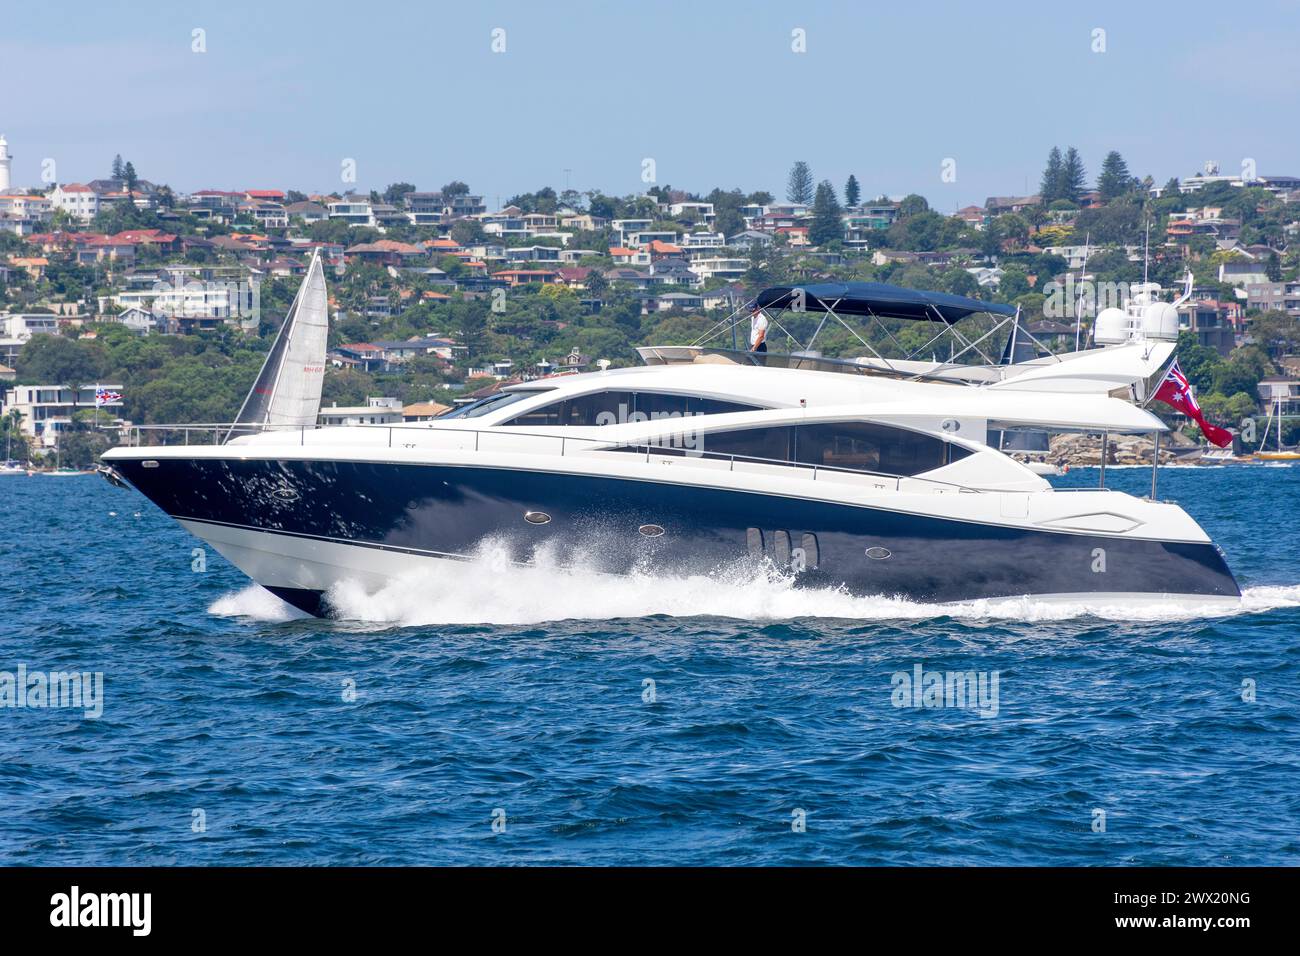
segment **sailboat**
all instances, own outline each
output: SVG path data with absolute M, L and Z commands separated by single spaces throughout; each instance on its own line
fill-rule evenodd
M 4 461 L 0 463 L 0 476 L 25 475 L 28 471 L 21 463 L 12 459 L 12 430 L 14 426 L 14 420 L 8 418 L 6 432 L 7 439 L 6 448 L 6 456 Z
M 328 333 L 328 299 L 320 252 L 318 248 L 313 255 L 306 275 L 257 377 L 225 439 L 227 443 L 262 431 L 311 428 L 317 423 L 322 392 Z
M 1255 452 L 1254 459 L 1258 461 L 1269 462 L 1285 462 L 1300 461 L 1300 450 L 1284 448 L 1282 440 L 1282 419 L 1281 398 L 1277 397 L 1266 424 L 1264 440 L 1259 451 Z M 1264 449 L 1264 445 L 1271 430 L 1271 425 L 1275 416 L 1277 421 L 1277 449 L 1271 452 Z

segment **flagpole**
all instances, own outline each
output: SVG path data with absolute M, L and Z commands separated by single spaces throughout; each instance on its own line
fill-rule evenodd
M 1153 464 L 1152 471 L 1150 500 L 1154 503 L 1157 499 L 1157 485 L 1160 447 L 1160 431 L 1155 431 L 1154 436 Z

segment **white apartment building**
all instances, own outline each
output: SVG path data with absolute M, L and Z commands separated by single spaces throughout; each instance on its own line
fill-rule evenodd
M 76 183 L 64 185 L 57 185 L 50 197 L 54 209 L 64 210 L 72 217 L 82 222 L 89 222 L 99 211 L 102 205 L 101 197 L 88 186 Z
M 377 224 L 370 202 L 361 200 L 341 200 L 327 204 L 329 219 L 341 219 L 352 225 L 357 225 L 373 227 Z
M 59 334 L 57 316 L 50 314 L 17 314 L 0 314 L 0 363 L 13 367 L 22 348 L 35 334 Z
M 689 264 L 689 269 L 704 281 L 715 278 L 730 279 L 740 279 L 749 268 L 750 262 L 747 258 L 713 257 L 702 257 L 692 260 Z
M 75 388 L 53 385 L 23 385 L 8 389 L 5 394 L 5 410 L 17 410 L 22 415 L 20 431 L 46 448 L 55 448 L 61 433 L 72 428 L 74 414 L 80 410 L 96 408 L 97 388 L 121 394 L 121 384 L 85 384 Z M 120 422 L 119 412 L 122 406 L 120 398 L 100 405 L 105 424 Z
M 403 420 L 403 407 L 399 399 L 391 397 L 367 397 L 367 404 L 362 406 L 342 406 L 334 405 L 320 409 L 317 417 L 320 425 L 400 424 Z

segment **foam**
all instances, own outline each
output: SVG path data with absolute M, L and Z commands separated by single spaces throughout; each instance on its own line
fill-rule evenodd
M 947 618 L 975 621 L 1061 621 L 1088 617 L 1118 621 L 1177 621 L 1251 614 L 1300 605 L 1300 586 L 1247 588 L 1239 606 L 1193 607 L 1175 600 L 1136 604 L 1089 600 L 1041 600 L 1030 597 L 987 599 L 951 604 L 927 604 L 886 596 L 855 596 L 840 588 L 796 587 L 795 577 L 767 565 L 744 561 L 704 574 L 666 574 L 645 569 L 624 575 L 606 574 L 593 565 L 562 564 L 554 551 L 540 550 L 528 566 L 514 563 L 506 546 L 489 540 L 470 561 L 448 561 L 406 574 L 374 592 L 348 580 L 332 588 L 327 597 L 337 619 L 389 626 L 484 624 L 522 625 L 561 620 L 603 620 L 661 615 L 681 618 L 710 616 L 760 622 L 813 618 L 890 622 Z M 215 614 L 282 622 L 302 615 L 260 587 L 255 585 L 217 600 L 209 610 Z

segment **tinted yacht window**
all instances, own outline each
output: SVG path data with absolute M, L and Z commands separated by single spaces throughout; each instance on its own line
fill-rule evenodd
M 705 454 L 784 461 L 790 460 L 794 429 L 791 425 L 778 427 L 756 428 L 706 433 L 699 436 L 699 447 Z
M 498 392 L 476 401 L 444 413 L 438 419 L 475 418 L 499 410 L 509 405 L 527 398 L 535 397 L 536 392 Z
M 882 474 L 910 476 L 941 467 L 947 463 L 946 442 L 933 436 L 874 423 L 847 423 L 808 424 L 797 429 L 795 460 L 801 463 Z
M 743 429 L 706 433 L 700 437 L 704 454 L 781 461 L 889 475 L 911 476 L 935 469 L 969 455 L 967 450 L 929 435 L 875 423 L 847 422 L 809 425 Z
M 686 395 L 640 392 L 636 394 L 636 411 L 648 419 L 668 417 L 679 417 L 687 415 L 714 414 L 757 410 L 756 406 Z
M 564 399 L 520 415 L 505 424 L 523 426 L 594 426 L 692 415 L 757 410 L 758 406 L 700 398 L 688 395 L 622 391 L 616 390 Z

